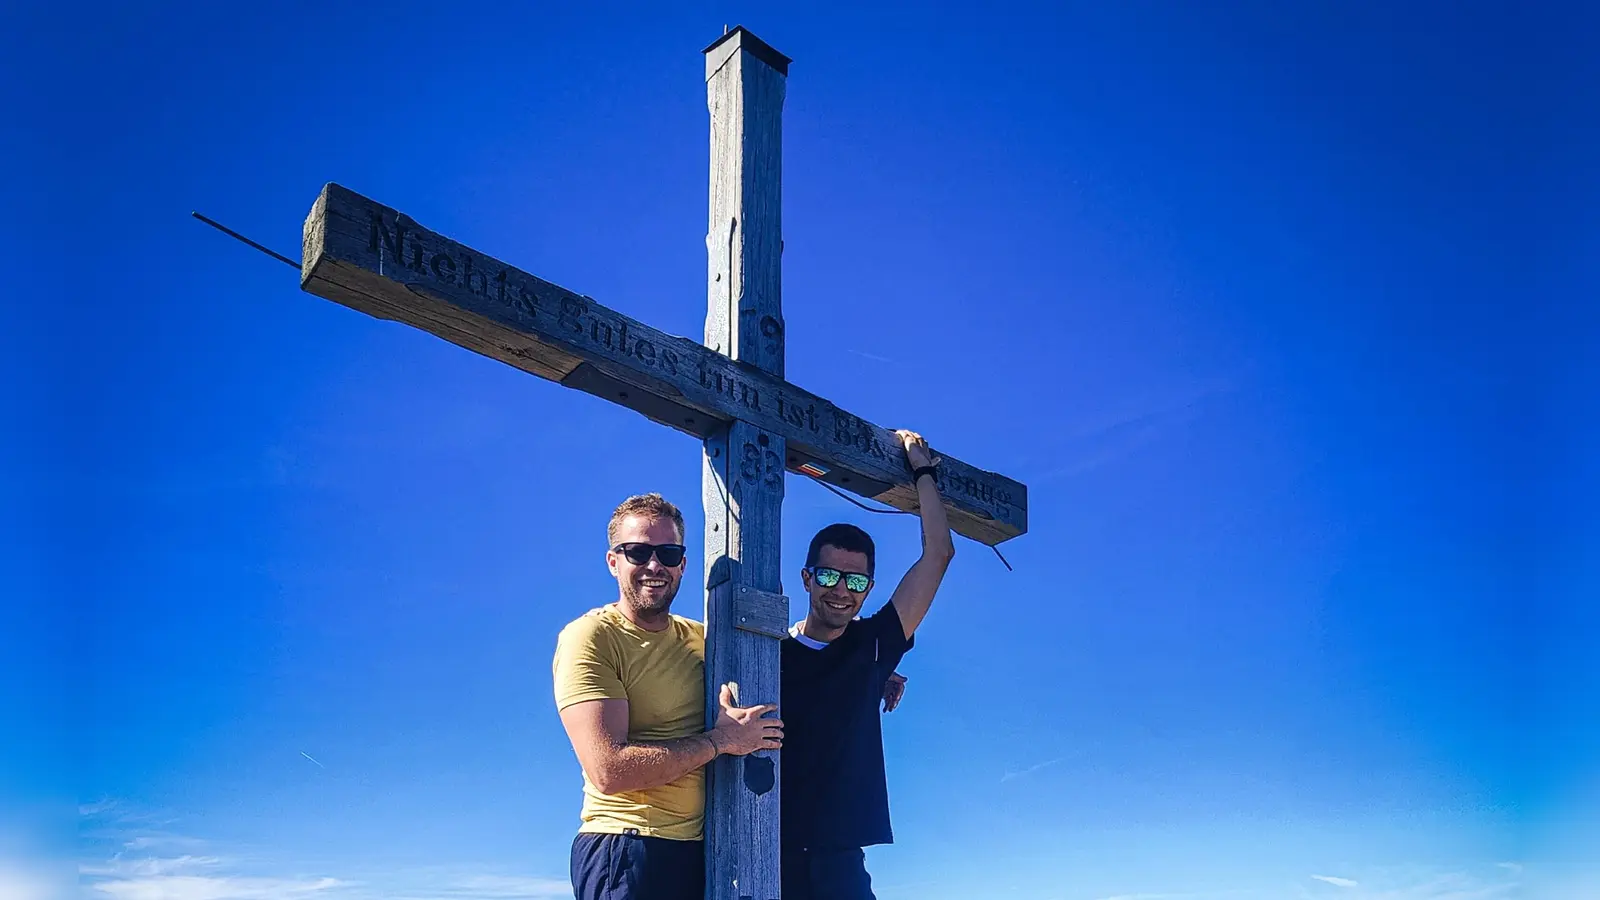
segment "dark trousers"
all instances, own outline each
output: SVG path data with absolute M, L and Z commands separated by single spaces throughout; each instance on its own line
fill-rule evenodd
M 704 843 L 700 841 L 680 841 L 629 834 L 601 834 L 579 833 L 574 840 L 571 853 L 571 879 L 576 900 L 703 900 L 705 881 Z
M 782 900 L 875 900 L 869 875 L 865 868 L 865 854 L 863 848 L 825 849 L 802 849 L 784 848 L 782 852 Z

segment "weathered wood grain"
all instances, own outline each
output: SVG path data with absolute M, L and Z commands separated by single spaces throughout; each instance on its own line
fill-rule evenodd
M 863 420 L 776 375 L 682 337 L 669 335 L 584 297 L 437 234 L 399 212 L 333 183 L 325 187 L 305 221 L 301 285 L 305 291 L 375 316 L 407 324 L 504 363 L 628 407 L 671 427 L 705 440 L 739 418 L 784 441 L 783 465 L 792 472 L 809 462 L 820 462 L 827 470 L 820 480 L 908 511 L 917 507 L 903 453 L 890 430 Z M 987 544 L 997 544 L 1027 531 L 1027 489 L 1015 480 L 974 467 L 934 447 L 944 459 L 940 488 L 954 531 Z M 781 316 L 776 333 L 766 333 L 757 315 L 754 326 L 735 330 L 753 359 L 781 366 Z M 738 270 L 743 289 L 731 302 L 749 305 L 777 287 Z M 753 273 L 754 252 L 740 264 Z M 740 304 L 735 321 L 747 319 Z M 750 225 L 762 219 L 752 212 Z
M 736 683 L 741 705 L 776 703 L 780 700 L 779 638 L 739 627 L 738 591 L 749 586 L 776 594 L 781 574 L 780 522 L 784 483 L 781 459 L 782 439 L 744 422 L 736 422 L 704 443 L 703 495 L 707 586 L 705 621 L 707 635 L 706 682 L 710 713 L 723 683 Z M 706 832 L 707 900 L 775 899 L 779 897 L 780 798 L 776 783 L 782 754 L 765 752 L 743 757 L 722 757 L 708 767 Z
M 779 378 L 784 378 L 785 325 L 781 305 L 781 226 L 782 110 L 788 60 L 740 27 L 706 50 L 707 97 L 711 120 L 708 250 L 708 308 L 704 343 L 708 347 Z
M 781 639 L 787 636 L 789 624 L 789 602 L 786 596 L 741 585 L 734 591 L 732 599 L 733 626 L 738 629 Z
M 749 371 L 783 379 L 784 340 L 781 304 L 781 117 L 785 88 L 782 58 L 740 28 L 706 49 L 707 98 L 711 121 L 705 346 Z M 714 713 L 722 683 L 741 684 L 740 701 L 747 705 L 779 702 L 780 641 L 788 611 L 765 608 L 755 597 L 779 594 L 781 573 L 781 517 L 786 459 L 784 436 L 766 431 L 741 411 L 738 418 L 704 443 L 703 499 L 706 522 L 707 713 Z M 777 784 L 782 752 L 718 759 L 707 772 L 707 900 L 774 900 L 780 896 L 780 793 Z

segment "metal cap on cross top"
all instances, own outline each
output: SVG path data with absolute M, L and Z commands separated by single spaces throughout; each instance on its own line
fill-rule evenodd
M 787 75 L 788 67 L 792 60 L 752 33 L 740 24 L 727 32 L 702 51 L 706 57 L 706 75 L 708 79 L 733 55 L 741 50 L 749 53 L 775 70 L 781 75 Z

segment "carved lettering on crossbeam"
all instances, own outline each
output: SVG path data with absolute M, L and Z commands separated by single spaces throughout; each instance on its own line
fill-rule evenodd
M 563 381 L 584 363 L 602 368 L 605 383 L 622 386 L 605 397 L 702 439 L 720 425 L 742 418 L 786 439 L 794 456 L 822 461 L 831 471 L 823 480 L 904 509 L 915 509 L 915 497 L 897 440 L 890 430 L 866 421 L 782 379 L 734 361 L 698 343 L 664 333 L 584 297 L 429 231 L 408 217 L 336 185 L 327 185 L 306 223 L 302 284 L 308 291 L 383 318 L 396 319 L 547 378 Z M 1015 481 L 944 456 L 939 488 L 956 531 L 986 543 L 998 543 L 1026 531 L 1026 489 Z M 762 337 L 782 336 L 778 321 L 762 322 Z M 790 460 L 778 460 L 777 468 L 799 470 Z

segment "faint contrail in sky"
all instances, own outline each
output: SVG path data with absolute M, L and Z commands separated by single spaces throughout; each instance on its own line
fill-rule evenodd
M 1039 763 L 1021 771 L 1010 771 L 1005 773 L 1001 779 L 1002 783 L 1029 775 L 1050 766 L 1062 762 L 1066 758 L 1058 758 Z
M 312 762 L 319 766 L 319 767 L 326 768 L 323 764 L 303 751 L 301 751 L 301 755 Z

